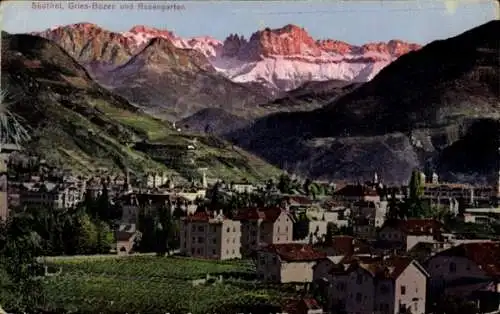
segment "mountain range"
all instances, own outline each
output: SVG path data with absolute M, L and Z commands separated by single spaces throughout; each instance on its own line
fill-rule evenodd
M 455 37 L 433 42 L 423 47 L 398 41 L 353 46 L 334 40 L 314 40 L 300 27 L 289 25 L 279 29 L 264 29 L 253 34 L 248 40 L 233 34 L 223 42 L 207 37 L 183 39 L 171 32 L 140 26 L 123 33 L 110 32 L 93 24 L 82 23 L 54 28 L 35 34 L 49 39 L 80 64 L 86 76 L 100 89 L 120 100 L 120 110 L 130 111 L 159 123 L 166 123 L 146 115 L 142 110 L 161 118 L 176 121 L 176 127 L 160 140 L 163 144 L 183 138 L 181 146 L 186 144 L 186 135 L 179 136 L 177 129 L 187 133 L 196 132 L 201 142 L 211 147 L 230 147 L 216 139 L 221 137 L 259 156 L 277 166 L 302 175 L 318 179 L 370 179 L 375 171 L 387 182 L 398 183 L 405 182 L 413 168 L 434 168 L 444 180 L 487 181 L 496 171 L 500 111 L 499 92 L 499 43 L 497 38 L 500 22 L 492 21 Z M 258 159 L 247 153 L 243 161 L 229 163 L 232 169 Z M 216 152 L 213 160 L 219 160 L 225 153 L 207 147 L 207 151 Z M 58 68 L 65 79 L 64 67 L 49 65 L 50 69 Z M 477 139 L 484 140 L 484 145 L 478 145 Z M 475 149 L 474 154 L 465 154 L 471 149 Z
M 72 169 L 75 173 L 86 174 L 104 167 L 115 173 L 130 170 L 132 174 L 139 175 L 149 172 L 165 172 L 180 180 L 201 178 L 197 168 L 206 166 L 208 175 L 226 180 L 264 180 L 280 171 L 260 159 L 222 140 L 208 136 L 195 135 L 178 132 L 171 124 L 148 115 L 125 99 L 95 82 L 85 68 L 54 42 L 34 35 L 12 35 L 2 32 L 1 81 L 7 109 L 31 134 L 31 141 L 25 144 L 27 151 L 44 159 L 51 165 Z
M 268 160 L 292 171 L 318 178 L 349 178 L 369 179 L 376 172 L 388 182 L 404 182 L 414 168 L 433 167 L 443 179 L 475 181 L 491 179 L 498 171 L 498 150 L 500 107 L 499 81 L 500 43 L 498 39 L 500 21 L 492 21 L 455 37 L 433 42 L 418 50 L 402 56 L 381 71 L 374 79 L 335 99 L 319 109 L 275 114 L 260 119 L 243 129 L 225 135 L 243 147 L 258 154 Z M 482 144 L 475 143 L 472 139 L 482 141 Z M 478 145 L 482 148 L 471 153 Z M 482 156 L 477 158 L 480 151 Z
M 207 106 L 224 108 L 234 114 L 253 117 L 269 113 L 265 110 L 255 110 L 256 106 L 284 96 L 286 92 L 298 88 L 304 84 L 316 81 L 340 80 L 350 82 L 364 82 L 370 80 L 385 66 L 407 52 L 419 49 L 419 45 L 393 40 L 386 43 L 369 43 L 362 46 L 356 46 L 336 40 L 314 40 L 304 29 L 294 25 L 287 25 L 278 29 L 266 29 L 255 32 L 248 40 L 236 34 L 230 34 L 223 42 L 207 36 L 186 39 L 176 36 L 173 32 L 138 25 L 124 33 L 111 32 L 91 23 L 79 23 L 71 25 L 56 27 L 34 34 L 53 40 L 84 66 L 97 81 L 133 102 L 155 113 L 172 119 L 183 118 Z

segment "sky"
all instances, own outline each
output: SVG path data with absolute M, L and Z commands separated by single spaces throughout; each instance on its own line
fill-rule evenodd
M 421 44 L 425 44 L 433 40 L 451 37 L 496 18 L 497 12 L 496 0 L 408 0 L 392 1 L 388 0 L 354 1 L 242 1 L 132 1 L 133 8 L 120 8 L 121 1 L 97 1 L 101 4 L 116 5 L 113 9 L 74 8 L 75 4 L 91 4 L 93 1 L 50 1 L 60 4 L 62 8 L 35 9 L 32 4 L 48 2 L 15 0 L 1 2 L 2 29 L 11 33 L 18 33 L 40 31 L 56 25 L 64 25 L 81 22 L 91 22 L 111 31 L 125 32 L 135 25 L 145 25 L 162 29 L 167 29 L 182 37 L 209 36 L 222 40 L 232 33 L 243 35 L 247 38 L 254 32 L 265 27 L 278 28 L 288 24 L 294 24 L 305 28 L 314 39 L 335 39 L 358 45 L 368 42 L 398 39 Z M 139 9 L 139 3 L 148 4 L 177 4 L 177 10 L 161 9 Z

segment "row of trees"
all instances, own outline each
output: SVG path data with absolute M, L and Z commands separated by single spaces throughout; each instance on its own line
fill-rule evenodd
M 138 228 L 141 233 L 141 235 L 136 243 L 135 250 L 142 252 L 156 252 L 158 256 L 163 256 L 179 248 L 180 244 L 179 231 L 179 225 L 178 223 L 181 217 L 185 215 L 185 212 L 178 207 L 172 209 L 172 204 L 170 203 L 156 208 L 144 207 L 140 209 L 138 223 Z
M 414 170 L 411 176 L 407 194 L 403 200 L 398 200 L 396 197 L 396 192 L 394 189 L 390 191 L 387 218 L 390 219 L 405 219 L 410 217 L 417 218 L 433 217 L 439 212 L 431 207 L 429 203 L 425 202 L 422 198 L 424 194 L 424 185 L 425 183 L 421 174 L 418 170 Z
M 273 188 L 277 188 L 281 193 L 286 194 L 292 194 L 296 192 L 301 192 L 309 197 L 315 198 L 320 195 L 324 195 L 328 194 L 332 192 L 331 190 L 327 189 L 323 186 L 314 182 L 308 178 L 302 183 L 297 179 L 292 179 L 289 175 L 283 174 L 278 178 L 278 182 L 276 184 L 271 179 L 268 183 L 268 189 Z

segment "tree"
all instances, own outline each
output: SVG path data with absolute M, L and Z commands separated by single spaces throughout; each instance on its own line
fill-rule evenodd
M 424 184 L 422 174 L 416 168 L 412 173 L 410 180 L 409 187 L 409 196 L 405 199 L 404 210 L 407 211 L 408 215 L 412 217 L 423 217 L 427 215 L 430 211 L 427 205 L 422 202 L 422 197 L 424 193 Z
M 111 217 L 110 216 L 110 203 L 108 189 L 107 184 L 105 181 L 102 186 L 101 194 L 100 194 L 95 203 L 96 203 L 96 214 L 95 218 L 107 221 L 109 221 Z
M 97 228 L 88 215 L 89 214 L 82 214 L 78 219 L 76 244 L 77 242 L 77 254 L 91 254 L 95 252 L 98 242 L 98 237 L 99 237 Z
M 174 234 L 175 230 L 173 225 L 171 205 L 170 203 L 164 205 L 159 207 L 157 211 L 156 230 L 157 247 L 156 251 L 158 255 L 162 255 L 169 254 L 172 246 L 174 242 Z
M 110 252 L 110 250 L 114 243 L 114 236 L 112 231 L 110 227 L 106 222 L 102 221 L 97 221 L 95 223 L 97 231 L 97 235 L 96 248 L 95 246 L 96 253 L 104 254 Z
M 412 173 L 410 180 L 409 187 L 409 199 L 413 201 L 420 199 L 424 194 L 424 186 L 425 182 L 423 182 L 422 174 L 421 174 L 419 170 L 415 169 Z
M 314 200 L 315 200 L 318 194 L 319 194 L 319 190 L 317 185 L 313 183 L 312 185 L 311 183 L 309 190 L 310 190 L 310 194 Z
M 141 237 L 138 246 L 138 251 L 143 252 L 156 252 L 156 245 L 157 247 L 156 238 L 156 230 L 157 224 L 156 220 L 154 216 L 149 209 L 145 207 L 141 207 L 139 210 L 138 221 L 138 229 L 141 233 Z
M 306 238 L 309 234 L 309 218 L 304 214 L 300 214 L 296 219 L 296 220 L 293 224 L 292 233 L 293 231 L 293 239 L 297 240 L 300 239 L 306 239 Z
M 291 178 L 287 175 L 286 174 L 282 174 L 279 178 L 278 184 L 277 188 L 279 189 L 281 193 L 288 194 L 292 192 L 292 182 Z
M 186 216 L 186 211 L 183 210 L 180 201 L 177 201 L 175 205 L 175 208 L 173 212 L 173 218 L 175 219 L 179 219 Z
M 303 189 L 307 196 L 309 197 L 310 195 L 310 189 L 309 189 L 312 182 L 309 178 L 307 178 L 304 183 L 303 185 Z
M 213 186 L 211 193 L 211 197 L 210 206 L 213 208 L 222 207 L 224 204 L 224 197 L 221 191 L 220 192 L 221 184 L 222 183 L 218 182 Z
M 41 237 L 32 229 L 33 217 L 26 213 L 15 213 L 8 218 L 7 222 L 2 222 L 0 234 L 0 265 L 5 271 L 10 282 L 8 288 L 14 296 L 15 304 L 9 304 L 9 310 L 17 312 L 32 312 L 41 304 L 43 297 L 43 289 L 36 277 L 39 266 L 36 260 L 36 256 L 41 253 Z

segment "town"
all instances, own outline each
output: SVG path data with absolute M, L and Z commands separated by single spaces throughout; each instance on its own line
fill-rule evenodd
M 79 1 L 58 3 L 3 1 L 1 11 L 6 13 L 1 36 L 0 141 L 0 314 L 459 314 L 500 314 L 500 136 L 499 53 L 500 1 L 436 1 L 300 1 L 233 1 L 143 2 Z
M 245 182 L 224 182 L 202 175 L 200 182 L 181 185 L 164 173 L 150 173 L 141 178 L 131 178 L 129 173 L 112 177 L 103 172 L 86 178 L 48 167 L 36 157 L 23 155 L 18 146 L 3 144 L 2 149 L 3 164 L 0 212 L 3 220 L 20 213 L 29 213 L 34 217 L 31 221 L 47 243 L 41 252 L 47 256 L 68 255 L 107 255 L 125 258 L 150 252 L 166 259 L 182 256 L 189 259 L 214 261 L 249 260 L 253 266 L 253 275 L 260 283 L 294 288 L 295 296 L 286 299 L 281 310 L 291 314 L 346 313 L 456 313 L 453 308 L 470 313 L 497 313 L 500 309 L 500 244 L 497 240 L 500 229 L 500 170 L 491 186 L 477 186 L 440 182 L 436 172 L 425 173 L 415 169 L 407 186 L 387 186 L 375 172 L 370 183 L 316 182 L 287 174 L 260 184 Z M 77 220 L 67 229 L 56 224 L 69 219 Z

